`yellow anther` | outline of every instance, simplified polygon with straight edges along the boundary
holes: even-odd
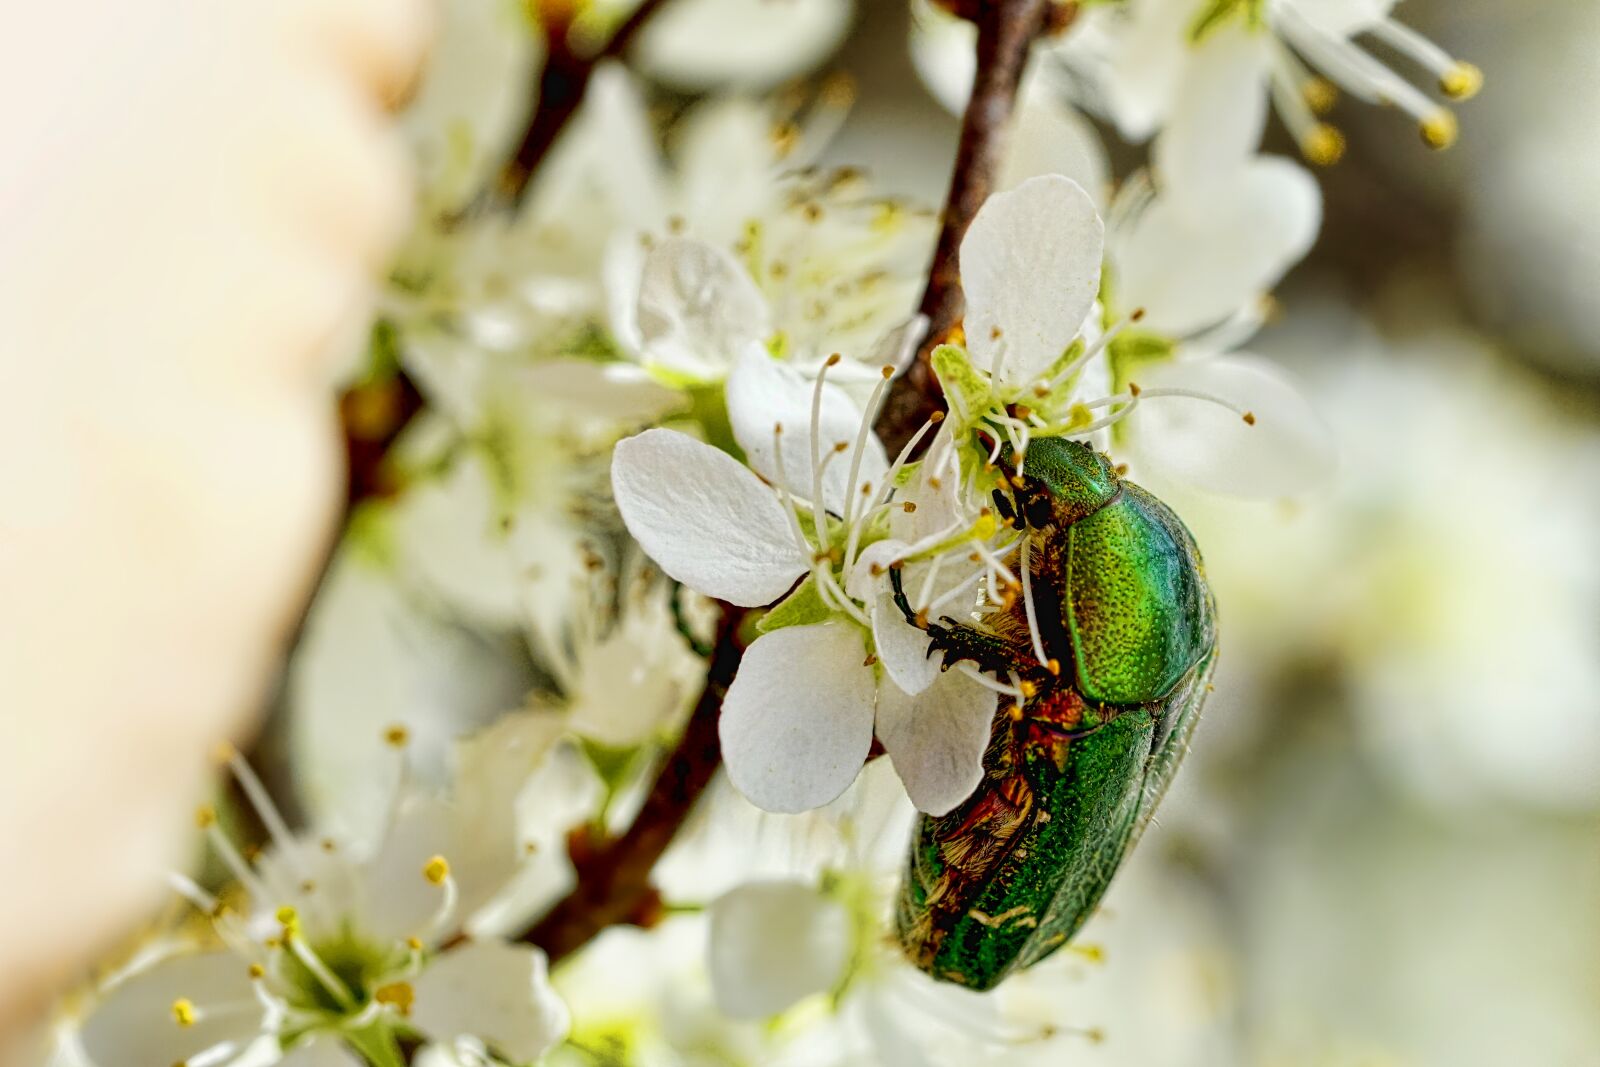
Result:
[[[1024,709],[1021,704],[1013,704],[1008,710],[1008,715],[1011,720],[1015,722],[1020,722],[1023,718],[1025,714]]]
[[[881,370],[882,377],[886,380],[892,379],[895,373],[895,367],[886,364]]]
[[[829,356],[825,362],[825,366],[832,367],[838,365],[842,360],[842,353],[834,352]]]
[[[213,748],[213,758],[219,764],[226,764],[232,761],[237,755],[237,749],[230,742],[222,741]]]
[[[248,971],[249,975],[252,980],[259,980],[265,977],[265,969],[261,964],[252,963],[249,967]]]
[[[1103,946],[1096,944],[1075,944],[1070,946],[1070,950],[1091,963],[1099,964],[1104,962],[1105,954]]]
[[[1332,166],[1342,159],[1346,149],[1346,140],[1339,128],[1323,122],[1312,129],[1303,140],[1301,146],[1302,153],[1308,161],[1317,166]]]
[[[1457,120],[1452,112],[1442,109],[1423,119],[1419,126],[1420,135],[1425,145],[1436,150],[1442,150],[1448,148],[1455,143],[1459,132]]]
[[[388,727],[385,731],[383,736],[386,743],[391,746],[397,748],[404,747],[409,742],[409,730],[404,724],[396,724]]]
[[[1058,659],[1052,657],[1046,662],[1046,667],[1053,676],[1060,676],[1060,663]]]
[[[1313,76],[1301,85],[1302,97],[1314,113],[1320,115],[1328,113],[1336,103],[1339,95],[1337,87],[1327,79]]]
[[[374,991],[373,998],[376,1002],[394,1008],[401,1016],[409,1016],[415,1000],[415,991],[409,983],[401,981],[381,986]]]
[[[1463,61],[1457,61],[1451,68],[1441,75],[1439,85],[1442,92],[1453,100],[1465,100],[1475,96],[1481,89],[1484,81],[1482,72],[1476,65]]]
[[[406,944],[409,950],[415,952],[420,952],[424,948],[423,943],[420,939],[413,936],[406,939]]]
[[[198,828],[204,830],[216,824],[217,818],[215,809],[207,804],[196,809],[195,823]]]
[[[1252,426],[1256,425],[1257,420],[1255,414],[1250,411],[1245,411],[1242,416],[1242,421],[1247,425]]]
[[[187,1028],[193,1026],[197,1020],[195,1005],[187,998],[179,998],[171,1004],[171,1013],[178,1027]]]
[[[993,514],[986,510],[974,524],[972,530],[973,535],[981,540],[987,540],[994,535],[997,530],[997,522]]]
[[[1130,381],[1128,384],[1127,389],[1131,396],[1136,398],[1141,395],[1142,389],[1137,383]]]
[[[917,509],[917,505],[911,501],[906,501],[902,504],[902,508],[905,513],[914,513]]]
[[[435,855],[426,862],[422,870],[424,876],[431,884],[440,885],[450,876],[450,868],[448,862],[441,856]]]
[[[285,938],[292,937],[299,931],[299,918],[297,910],[293,906],[285,905],[278,909],[275,915],[278,922],[282,925]]]
[[[790,154],[797,145],[800,138],[800,131],[797,125],[791,122],[781,122],[774,127],[771,134],[772,143],[775,153],[780,159]]]
[[[320,843],[321,849],[326,853],[333,853],[337,851],[337,844],[335,840],[331,838],[323,838]]]
[[[1018,686],[1019,690],[1024,698],[1027,699],[1034,697],[1038,692],[1037,685],[1030,681],[1026,680],[1020,680]]]
[[[932,424],[936,425],[942,422],[945,417],[945,412],[941,411],[934,411],[929,417],[928,421]]]

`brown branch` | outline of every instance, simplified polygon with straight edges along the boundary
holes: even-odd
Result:
[[[540,77],[537,104],[510,160],[505,165],[499,178],[499,190],[508,201],[515,202],[523,198],[532,176],[580,105],[595,68],[603,60],[622,57],[664,0],[642,0],[598,52],[583,54],[573,49],[570,23],[562,23],[552,18],[546,33],[548,55]]]
[[[959,248],[968,227],[990,192],[1007,148],[1009,127],[1019,86],[1033,41],[1047,29],[1063,25],[1063,11],[1071,11],[1048,0],[979,0],[962,11],[977,23],[976,72],[969,102],[964,113],[949,190],[941,216],[942,226],[920,308],[930,321],[929,331],[915,361],[893,386],[876,427],[890,454],[894,455],[940,406],[941,392],[928,358],[934,348],[949,338],[965,312],[959,275]]]
[[[680,741],[668,758],[632,826],[620,837],[598,844],[580,844],[572,849],[577,878],[575,888],[522,937],[545,950],[553,963],[576,951],[608,926],[629,922],[648,923],[657,900],[650,878],[653,868],[708,785],[721,759],[718,724],[723,699],[744,653],[739,634],[747,612],[723,604],[705,684]]]

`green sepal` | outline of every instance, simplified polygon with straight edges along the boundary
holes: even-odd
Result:
[[[1123,391],[1142,368],[1172,360],[1175,355],[1176,343],[1164,335],[1147,330],[1127,329],[1110,341],[1107,353],[1113,381],[1113,389]]]
[[[1082,338],[1073,341],[1040,377],[1046,381],[1053,381],[1059,375],[1075,360],[1081,356],[1085,348]],[[1050,398],[1040,398],[1034,402],[1035,406],[1046,405],[1050,404]],[[1073,382],[1066,382],[1061,384],[1069,387],[1068,392],[1070,393]],[[1075,378],[1081,376],[1081,368]]]
[[[1208,36],[1235,16],[1241,16],[1248,29],[1255,30],[1264,26],[1264,0],[1211,0],[1199,11],[1191,23],[1188,32],[1188,38],[1191,44],[1199,44]]]
[[[787,627],[827,622],[836,614],[822,600],[813,577],[808,575],[792,593],[760,617],[756,625],[762,635]]]
[[[965,349],[959,346],[946,344],[935,348],[929,360],[939,380],[950,409],[950,416],[956,420],[954,425],[958,433],[972,427],[976,419],[994,405],[989,377],[981,373],[973,366]]]
[[[340,1033],[341,1038],[372,1067],[406,1067],[406,1059],[393,1030],[382,1020],[359,1030],[345,1030]]]

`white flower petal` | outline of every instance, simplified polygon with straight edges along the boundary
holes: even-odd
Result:
[[[720,897],[711,905],[708,950],[710,979],[719,1009],[731,1018],[760,1019],[776,1015],[807,996],[835,988],[852,956],[851,918],[841,905],[821,895],[814,886],[796,881],[750,882]]]
[[[883,367],[893,367],[896,374],[903,372],[914,357],[918,347],[926,336],[929,325],[928,317],[919,313],[899,325],[890,328],[877,340],[867,361],[868,366]]]
[[[214,1045],[233,1042],[241,1049],[262,1032],[264,1011],[255,1001],[246,961],[228,951],[178,955],[165,958],[117,983],[92,1011],[79,1034],[83,1050],[97,1067],[168,1067]],[[180,1026],[174,1016],[174,1003],[187,999],[196,1012],[196,1021],[191,1026]]]
[[[694,378],[721,379],[748,343],[762,341],[771,330],[766,300],[744,268],[726,251],[695,239],[667,238],[648,253],[642,266],[636,318],[645,361]]]
[[[519,375],[541,400],[576,415],[584,415],[634,428],[656,421],[685,403],[684,394],[657,383],[644,369],[629,363],[602,363],[587,359],[567,357],[548,360],[529,366]]]
[[[913,696],[923,693],[940,675],[940,657],[929,654],[930,640],[929,635],[906,620],[903,613],[893,600],[893,591],[886,580],[872,606],[873,633],[878,657],[896,687]],[[908,583],[914,580],[909,573],[905,578]]]
[[[448,805],[439,797],[418,792],[400,807],[378,849],[361,865],[361,899],[367,903],[361,914],[361,932],[367,936],[398,941],[425,932],[446,899],[446,889],[431,882],[424,874],[425,867],[434,856],[443,856],[452,863],[455,823]],[[458,907],[442,935],[453,935],[467,915]]]
[[[460,897],[459,907],[463,921],[505,887],[525,858],[514,802],[535,772],[544,762],[566,728],[561,716],[531,711],[518,711],[503,716],[488,727],[460,741],[457,746],[451,811],[455,828],[447,853]]]
[[[1002,164],[999,189],[1010,189],[1037,175],[1058,174],[1071,179],[1087,192],[1097,207],[1105,206],[1111,181],[1109,162],[1094,127],[1081,115],[1061,99],[1056,91],[1033,78],[1025,89],[1010,148]]]
[[[1209,211],[1211,198],[1225,192],[1241,168],[1254,158],[1266,120],[1269,49],[1275,44],[1269,35],[1246,27],[1242,18],[1217,29],[1192,51],[1186,75],[1165,128],[1152,145],[1152,158],[1162,190],[1200,219]]]
[[[468,942],[437,957],[413,982],[415,998],[411,1014],[412,1023],[434,1040],[444,1042],[467,1036],[479,1038],[492,1050],[514,1063],[532,1062],[565,1037],[570,1027],[570,1012],[549,986],[545,953],[535,948],[491,940]]]
[[[979,211],[961,244],[960,269],[967,302],[966,333],[974,364],[989,371],[1002,364],[1001,380],[1016,383],[1030,382],[1064,351],[1079,331],[1097,296],[1103,247],[1103,226],[1090,196],[1072,180],[1054,174],[1031,178],[1013,190],[992,196]]]
[[[717,246],[731,247],[743,237],[748,220],[766,218],[775,208],[781,185],[774,179],[778,168],[777,151],[771,133],[773,119],[770,106],[751,97],[713,97],[687,113],[677,128],[674,145],[681,196],[681,212],[687,219],[689,232]]]
[[[936,816],[946,814],[970,795],[982,778],[982,763],[999,694],[957,671],[941,672],[932,685],[916,697],[904,693],[888,678],[878,688],[877,733],[917,809]]]
[[[1191,0],[1143,0],[1137,3],[1086,9],[1083,14],[1087,27],[1097,21],[1118,23],[1107,37],[1106,74],[1097,80],[1096,93],[1104,95],[1103,106],[1124,140],[1134,144],[1145,140],[1164,122],[1171,109],[1187,65],[1190,48],[1187,29],[1197,5]],[[1070,48],[1073,34],[1065,43]]]
[[[292,662],[288,686],[288,725],[297,797],[321,832],[348,840],[376,842],[387,819],[399,766],[394,750],[382,741],[387,727],[403,723],[411,734],[406,758],[413,781],[424,785],[443,784],[454,738],[486,722],[519,702],[532,681],[512,653],[521,642],[492,640],[447,623],[426,598],[408,592],[390,567],[369,557],[357,533],[342,546],[308,618],[305,635]]]
[[[1134,446],[1140,459],[1162,474],[1174,475],[1205,489],[1250,497],[1274,497],[1306,491],[1331,476],[1335,461],[1331,430],[1288,378],[1272,362],[1245,354],[1207,359],[1179,360],[1142,371],[1139,384],[1147,388],[1182,388],[1221,398],[1252,413],[1255,423],[1248,426],[1238,415],[1209,401],[1164,397],[1148,400],[1131,418]]]
[[[578,126],[581,136],[570,146],[570,154],[585,158],[572,160],[572,175],[545,173],[552,178],[598,184],[606,206],[620,216],[619,222],[636,229],[649,229],[661,224],[667,214],[667,184],[652,122],[637,82],[621,63],[609,61],[597,66],[584,95]],[[551,157],[552,171],[567,167],[568,146],[558,144]],[[535,184],[535,198],[543,195],[542,182]],[[552,187],[562,183],[558,180],[550,181]],[[560,217],[552,212],[542,217]]]
[[[772,359],[760,344],[751,344],[744,349],[726,383],[726,402],[733,433],[753,469],[768,480],[807,500],[813,498],[811,411],[815,382],[790,366]],[[880,440],[869,431],[854,488],[848,478],[864,414],[844,391],[824,381],[818,421],[818,456],[823,460],[822,493],[825,508],[842,515],[846,500],[864,484],[877,486],[889,466]],[[845,451],[828,458],[837,445],[846,445]],[[782,425],[781,444],[774,427]]]
[[[910,41],[910,55],[922,83],[939,103],[955,116],[962,113],[970,96],[975,70],[976,29],[973,24],[950,14],[929,2],[912,3],[913,20]]]
[[[850,25],[854,6],[849,0],[785,0],[775,3],[740,0],[689,0],[668,5],[643,31],[639,51],[641,68],[680,90],[697,91],[729,83],[755,88],[769,87],[811,70],[839,45]]]
[[[781,629],[758,638],[747,651],[725,699],[719,730],[729,779],[753,804],[772,812],[801,812],[824,805],[839,796],[856,777],[871,747],[875,683],[860,632],[851,622],[832,622]]]
[[[1207,210],[1196,215],[1166,195],[1159,196],[1117,235],[1110,248],[1117,271],[1117,295],[1125,311],[1144,308],[1146,328],[1181,336],[1227,318],[1271,288],[1309,249],[1321,224],[1321,193],[1314,179],[1304,168],[1284,159],[1261,158],[1246,166],[1210,195]]]
[[[641,547],[668,574],[701,594],[742,606],[758,606],[778,599],[811,564],[795,542],[788,517],[770,489],[745,467],[713,447],[673,430],[653,429],[617,444],[612,467],[613,492],[624,522]]]
[[[879,661],[899,688],[912,695],[924,692],[939,673],[939,661],[928,656],[930,642],[927,633],[910,624],[894,601],[894,589],[885,568],[905,552],[907,544],[894,540],[878,541],[862,551],[850,578],[849,591],[851,595],[871,605],[874,644]],[[904,578],[908,595],[915,596],[921,576],[911,566]]]

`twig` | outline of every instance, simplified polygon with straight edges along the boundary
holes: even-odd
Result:
[[[621,836],[590,849],[573,849],[577,878],[573,891],[550,911],[522,938],[544,949],[553,963],[574,952],[608,926],[629,922],[647,922],[656,899],[650,880],[651,872],[710,781],[720,761],[718,722],[722,701],[737,670],[743,651],[738,635],[746,612],[723,604],[705,684],[680,741],[664,765],[632,826]]]
[[[508,201],[517,202],[525,195],[530,179],[580,105],[595,68],[601,61],[622,56],[665,0],[642,0],[598,52],[585,55],[573,50],[569,25],[553,19],[547,27],[547,58],[539,80],[539,95],[524,132],[511,158],[503,168],[499,181],[499,191]]]
[[[964,300],[959,277],[959,247],[968,227],[989,194],[1007,147],[1007,136],[1020,82],[1033,41],[1048,27],[1055,28],[1071,16],[1048,0],[980,0],[969,13],[977,24],[976,71],[971,95],[963,117],[950,185],[942,215],[943,223],[920,309],[930,322],[928,335],[914,362],[893,386],[876,428],[893,456],[940,405],[941,393],[928,358],[934,347],[946,340],[963,315]]]

